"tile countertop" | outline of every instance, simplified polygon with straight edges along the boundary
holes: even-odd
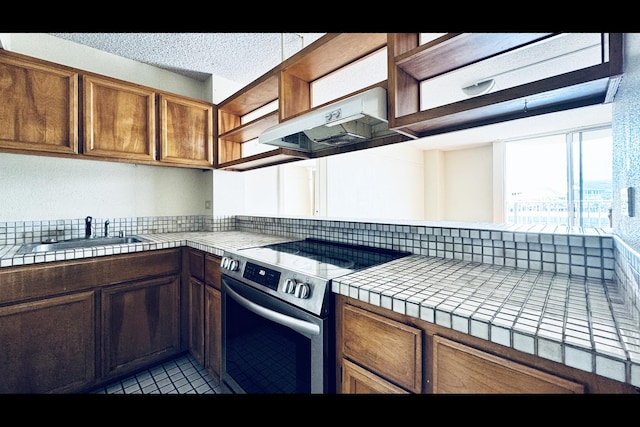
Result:
[[[332,284],[334,292],[411,316],[554,361],[640,387],[640,329],[637,313],[626,306],[614,282],[531,270],[419,255],[413,255],[334,279]],[[145,234],[146,242],[20,255],[16,254],[21,245],[0,246],[0,267],[7,267],[188,246],[221,256],[224,250],[297,240],[291,237],[240,231],[188,232]]]
[[[365,302],[535,355],[636,386],[640,386],[640,330],[638,314],[625,305],[614,282],[510,267],[417,255],[406,257],[340,277],[332,280],[332,291]]]

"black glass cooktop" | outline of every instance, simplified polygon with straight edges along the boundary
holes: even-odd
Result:
[[[260,247],[248,248],[239,250],[244,256],[286,269],[329,279],[390,261],[410,254],[411,253],[356,245],[351,245],[314,239],[306,239],[304,240],[273,244]]]

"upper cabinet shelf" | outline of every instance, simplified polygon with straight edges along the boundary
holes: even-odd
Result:
[[[388,44],[389,74],[389,128],[417,138],[574,108],[612,101],[622,75],[622,33],[592,34],[539,33],[533,34],[509,33],[450,33],[422,42],[419,33],[391,33]],[[476,95],[465,95],[462,88],[477,85],[483,82],[492,90]]]
[[[247,148],[247,142],[254,140],[266,129],[312,109],[312,83],[385,47],[387,43],[387,33],[331,33],[324,36],[281,63],[264,75],[231,96],[218,105],[218,134],[215,146],[215,168],[231,170],[245,170],[309,158],[306,154],[280,148],[261,147],[267,151],[256,153]]]
[[[509,51],[544,39],[553,35],[553,33],[516,33],[512,34],[504,33],[497,34],[485,33],[480,34],[472,33],[449,33],[441,37],[429,42],[420,45],[395,57],[395,65],[414,79],[420,81],[435,77],[446,72],[452,71]],[[409,36],[403,35],[409,39],[418,38],[417,34]],[[395,35],[394,40],[403,37],[402,35]]]

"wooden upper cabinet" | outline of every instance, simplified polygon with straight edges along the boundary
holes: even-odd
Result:
[[[113,158],[128,161],[154,161],[156,144],[155,93],[152,89],[96,76],[83,76],[84,147],[83,154],[100,157]]]
[[[312,87],[314,82],[337,71],[341,70],[384,48],[387,43],[387,33],[328,33],[299,51],[265,74],[226,99],[218,105],[218,131],[216,141],[215,168],[242,171],[311,158],[314,156],[297,150],[279,147],[256,153],[252,150],[246,150],[244,144],[259,137],[263,131],[282,122],[300,115],[320,106],[312,107]]]
[[[422,43],[420,33],[390,33],[388,41],[388,65],[389,127],[412,137],[418,138],[597,104],[612,102],[622,77],[623,50],[621,33],[448,33]],[[465,95],[464,87],[492,81],[493,89],[485,93]],[[451,84],[451,90],[440,92],[438,88],[446,88]],[[539,65],[554,60],[552,64]]]
[[[37,60],[26,59],[20,55],[0,50],[0,148],[12,151],[41,152],[71,154],[78,154],[78,75],[74,70]]]
[[[213,105],[208,103],[181,97],[161,94],[159,98],[160,124],[160,161],[181,165],[199,166],[209,168],[213,167],[213,138],[214,132]]]

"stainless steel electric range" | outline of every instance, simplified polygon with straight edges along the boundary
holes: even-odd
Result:
[[[331,393],[335,391],[334,352],[333,299],[331,295],[331,279],[406,256],[410,253],[356,245],[351,245],[314,239],[294,241],[224,252],[221,264],[222,273],[223,381],[236,393]]]

